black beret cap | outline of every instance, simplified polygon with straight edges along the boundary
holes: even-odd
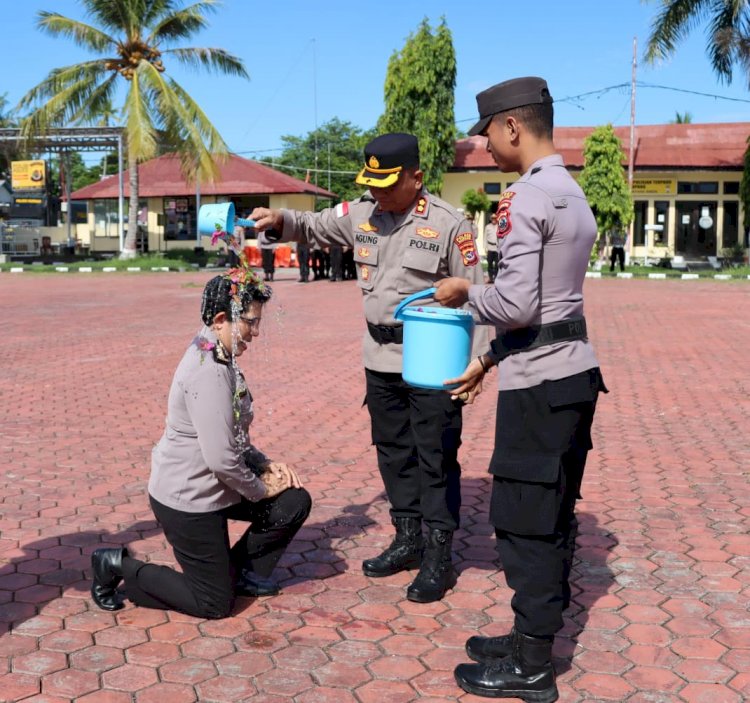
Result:
[[[406,168],[419,166],[419,147],[417,138],[413,135],[404,133],[389,133],[378,136],[371,141],[364,147],[365,165],[355,179],[357,184],[375,187],[388,187],[396,182],[401,171]]]
[[[487,128],[491,119],[495,114],[530,104],[553,103],[546,81],[538,77],[522,77],[509,80],[495,85],[477,94],[476,98],[480,119],[468,132],[469,136],[483,134]]]

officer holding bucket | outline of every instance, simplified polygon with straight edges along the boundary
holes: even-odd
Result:
[[[321,247],[336,244],[353,248],[358,285],[362,292],[367,329],[363,345],[368,407],[380,471],[391,506],[390,513],[397,535],[383,553],[362,563],[365,575],[380,578],[418,567],[419,572],[407,591],[408,599],[418,602],[439,601],[456,580],[451,559],[452,535],[459,525],[460,491],[460,468],[457,457],[462,427],[462,405],[444,391],[411,386],[402,379],[403,325],[393,317],[395,308],[406,297],[430,287],[437,280],[453,275],[479,285],[483,276],[470,223],[449,204],[429,193],[423,186],[423,174],[419,167],[419,148],[416,136],[389,132],[374,139],[365,146],[365,163],[355,182],[370,189],[360,198],[317,213],[256,208],[251,215],[259,229],[273,228],[281,232],[284,240],[308,241]],[[477,341],[476,353],[487,345]],[[423,533],[423,522],[427,530],[426,543]]]
[[[456,277],[437,282],[436,300],[451,307],[469,303],[483,321],[495,325],[497,336],[488,352],[469,364],[455,393],[470,390],[494,364],[500,367],[494,451],[489,468],[493,478],[490,514],[506,579],[514,594],[511,603],[515,617],[512,633],[498,637],[471,637],[466,644],[467,655],[477,664],[460,664],[454,673],[462,689],[486,697],[512,697],[540,703],[552,703],[558,696],[551,656],[554,635],[563,625],[562,613],[572,597],[568,581],[575,544],[576,523],[574,508],[591,444],[590,431],[599,391],[606,392],[583,317],[583,281],[597,231],[595,219],[581,189],[567,171],[552,141],[553,123],[552,99],[545,81],[535,76],[510,80],[491,87],[477,96],[480,119],[468,134],[487,136],[487,147],[501,172],[523,174],[501,197],[497,212],[499,268],[493,285],[473,285]]]

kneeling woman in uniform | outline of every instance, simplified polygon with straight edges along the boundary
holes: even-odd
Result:
[[[252,398],[236,360],[258,334],[262,311],[272,292],[248,267],[242,266],[210,280],[203,291],[201,315],[205,327],[193,339],[176,370],[169,393],[165,433],[153,450],[149,494],[151,506],[183,572],[131,558],[126,549],[99,548],[92,555],[93,574],[92,597],[100,608],[111,611],[124,607],[116,589],[123,580],[126,596],[136,605],[178,611],[201,618],[221,618],[229,616],[236,595],[259,596],[278,594],[279,587],[268,579],[285,549],[310,513],[311,499],[293,469],[273,461],[250,443],[248,429],[253,417]],[[241,538],[230,548],[227,524],[228,518],[251,523]]]

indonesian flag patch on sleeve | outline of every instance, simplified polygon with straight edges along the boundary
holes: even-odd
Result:
[[[478,258],[473,233],[469,231],[457,234],[453,242],[458,248],[462,256],[464,265],[467,266],[473,266],[477,264]]]
[[[348,215],[349,209],[349,202],[342,202],[335,206],[335,213],[337,218],[339,218]]]

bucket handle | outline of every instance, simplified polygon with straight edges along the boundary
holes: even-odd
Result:
[[[405,307],[415,301],[433,297],[437,289],[434,286],[425,290],[412,294],[399,303],[394,312],[394,318],[398,320]]]
[[[236,218],[235,222],[235,226],[239,226],[251,228],[254,228],[256,223],[255,220],[248,219],[242,218]]]

